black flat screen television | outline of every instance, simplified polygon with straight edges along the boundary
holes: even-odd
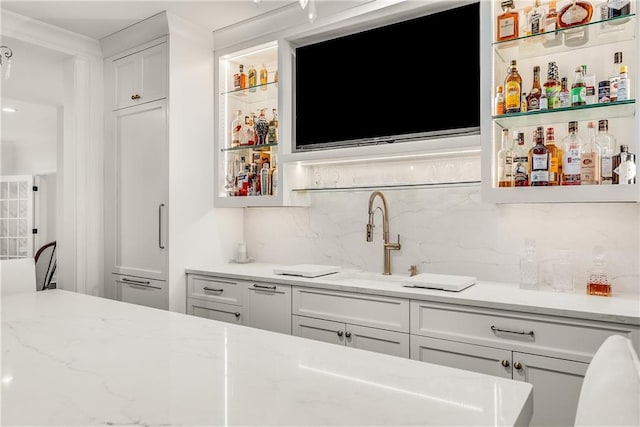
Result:
[[[474,2],[399,22],[319,42],[297,47],[295,51],[294,83],[294,152],[435,138],[467,134],[480,134],[480,13],[479,2]]]

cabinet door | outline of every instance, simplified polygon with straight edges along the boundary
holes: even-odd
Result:
[[[411,335],[411,358],[417,360],[492,375],[508,378],[512,378],[511,351],[495,348],[421,336]]]
[[[345,346],[345,338],[344,334],[345,330],[345,324],[340,322],[324,320],[293,315],[292,318],[292,335],[324,342],[341,345]]]
[[[588,363],[579,362],[529,354],[513,352],[513,359],[514,366],[513,373],[513,379],[527,382],[533,384],[534,415],[531,422],[531,426],[574,426],[575,417],[580,391]]]
[[[163,281],[147,279],[143,279],[136,277],[117,275],[113,274],[113,278],[115,290],[115,298],[120,301],[162,309],[169,309],[169,304],[167,282]]]
[[[246,324],[248,326],[287,334],[291,334],[291,285],[278,285],[266,283],[250,283],[247,288],[247,297],[245,301],[245,305],[247,313]]]
[[[165,280],[168,241],[166,236],[168,207],[167,120],[165,100],[121,110],[115,112],[115,182],[113,188],[115,188],[114,268],[116,273],[154,279]]]
[[[348,324],[345,331],[346,346],[396,356],[409,358],[409,334],[359,326]]]
[[[187,275],[188,297],[226,304],[239,305],[243,305],[243,283],[232,279],[195,275]]]
[[[190,298],[187,301],[187,314],[219,321],[243,325],[244,323],[244,311],[243,307],[233,305],[217,303]]]
[[[167,87],[167,66],[166,43],[162,43],[115,60],[114,61],[115,97],[115,109],[122,108],[158,100],[166,97]]]

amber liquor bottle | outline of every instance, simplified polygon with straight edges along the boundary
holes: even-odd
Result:
[[[244,72],[244,67],[241,63],[239,66],[238,78],[239,82],[239,89],[245,89],[248,87],[247,76]]]
[[[540,109],[541,88],[540,81],[540,67],[536,65],[533,68],[533,83],[530,92],[527,96],[527,111],[534,111]]]
[[[517,69],[517,60],[511,60],[507,75],[504,82],[505,98],[505,109],[506,113],[517,113],[521,111],[522,79]]]
[[[518,31],[519,27],[519,16],[518,12],[514,11],[514,4],[513,0],[506,0],[501,3],[503,13],[497,16],[496,37],[496,41],[500,42],[517,38],[519,35]]]
[[[537,127],[535,132],[534,145],[529,151],[529,162],[531,169],[530,186],[549,186],[549,151],[544,142],[544,127]]]
[[[546,130],[546,147],[549,151],[549,186],[556,186],[560,185],[561,174],[562,154],[555,142],[555,131],[553,127],[548,127]]]
[[[251,65],[248,71],[248,86],[251,92],[252,91],[256,91],[255,87],[257,86],[257,72],[254,66],[252,65]]]

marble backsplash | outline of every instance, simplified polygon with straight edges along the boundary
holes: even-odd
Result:
[[[549,284],[551,273],[551,262],[558,257],[559,250],[568,248],[574,270],[575,292],[584,292],[594,247],[599,245],[605,248],[609,278],[613,285],[614,293],[640,293],[639,237],[640,207],[634,203],[573,203],[496,205],[482,202],[480,185],[474,182],[480,179],[479,159],[457,159],[341,166],[310,167],[308,188],[342,188],[348,186],[381,185],[384,178],[386,182],[415,185],[424,182],[424,187],[395,189],[380,188],[387,198],[389,211],[390,240],[395,242],[400,234],[401,250],[392,252],[392,274],[408,274],[409,265],[416,264],[419,272],[468,275],[475,276],[482,280],[518,283],[519,275],[519,259],[523,255],[525,238],[536,239],[542,286]],[[251,257],[258,261],[285,264],[306,263],[329,264],[375,272],[383,272],[382,218],[379,211],[375,213],[374,240],[369,244],[365,239],[365,228],[368,218],[368,200],[373,188],[309,191],[310,207],[262,208],[244,209],[244,235]],[[472,182],[466,185],[427,185],[435,183],[457,181]]]

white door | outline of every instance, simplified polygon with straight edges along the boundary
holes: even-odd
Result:
[[[0,259],[23,258],[34,256],[33,241],[33,176],[29,175],[0,176]]]
[[[345,325],[344,323],[293,315],[292,318],[292,335],[315,340],[345,346],[345,338],[344,334],[345,330]]]
[[[246,303],[245,303],[247,314],[246,325],[253,327],[291,335],[291,285],[286,285],[255,282],[256,283],[248,283]]]
[[[160,280],[166,280],[168,205],[168,167],[167,114],[165,101],[159,101],[117,111],[115,115],[115,199],[114,273]]]
[[[513,359],[514,366],[513,373],[513,379],[525,381],[533,385],[534,412],[530,426],[573,426],[581,387],[588,363],[573,361],[523,353],[513,352]]]
[[[407,358],[409,357],[409,334],[347,324],[345,332],[346,346],[381,353]]]

